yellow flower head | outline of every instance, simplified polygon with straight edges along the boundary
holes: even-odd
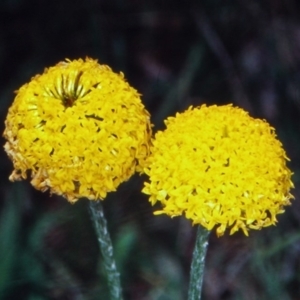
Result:
[[[150,201],[153,205],[159,200],[163,208],[155,214],[163,213],[172,216],[184,215],[195,224],[200,224],[209,230],[216,226],[217,236],[223,235],[226,228],[230,228],[230,235],[240,229],[248,236],[248,229],[259,229],[276,223],[276,214],[284,212],[283,207],[289,204],[292,197],[289,192],[293,185],[291,181],[291,172],[286,165],[287,158],[281,144],[276,138],[273,128],[263,120],[253,119],[243,110],[230,105],[224,106],[203,106],[195,108],[190,108],[183,113],[169,118],[165,121],[166,127],[165,131],[159,131],[155,136],[145,172],[149,176],[150,182],[145,184],[143,192],[150,195]]]
[[[108,66],[98,64],[96,60],[88,59],[84,60],[67,60],[45,70],[43,74],[35,76],[29,83],[22,86],[18,91],[15,99],[8,113],[4,135],[7,140],[4,148],[12,160],[15,169],[10,177],[11,180],[25,179],[29,173],[32,178],[31,182],[34,187],[42,191],[49,189],[51,193],[62,195],[71,202],[75,202],[81,197],[86,197],[92,200],[105,198],[107,192],[115,191],[119,184],[129,179],[135,171],[142,171],[145,159],[148,154],[151,132],[151,127],[148,114],[141,102],[138,92],[125,81],[123,74],[115,74]]]

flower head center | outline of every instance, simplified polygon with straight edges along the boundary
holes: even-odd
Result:
[[[85,82],[83,82],[82,77],[84,73],[83,71],[79,71],[75,73],[65,74],[61,74],[61,76],[57,78],[54,84],[51,89],[46,89],[47,93],[54,98],[62,100],[63,105],[67,108],[73,106],[75,101],[79,98],[86,96],[90,92],[92,87],[97,87],[99,83],[93,84],[95,85],[90,86]]]

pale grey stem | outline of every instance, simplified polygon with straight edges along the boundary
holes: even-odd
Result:
[[[120,276],[117,270],[116,264],[113,255],[113,248],[111,239],[108,231],[106,218],[105,218],[101,201],[97,200],[98,201],[90,201],[89,206],[92,218],[95,228],[100,248],[103,258],[104,266],[106,271],[111,300],[122,300],[122,291],[120,281]]]
[[[203,282],[204,270],[205,264],[205,260],[208,244],[208,239],[210,231],[206,230],[203,226],[199,225],[197,233],[196,241],[193,254],[190,273],[190,278],[188,296],[188,300],[201,300],[201,294]]]

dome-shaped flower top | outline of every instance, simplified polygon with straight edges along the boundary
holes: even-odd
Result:
[[[8,113],[4,135],[7,140],[4,148],[12,160],[15,169],[10,177],[11,181],[28,177],[28,170],[32,178],[31,184],[42,192],[50,188],[50,192],[65,196],[69,201],[74,202],[81,197],[86,197],[92,200],[104,198],[108,192],[115,190],[121,182],[128,180],[135,171],[142,171],[145,158],[148,154],[151,131],[149,115],[142,104],[138,92],[125,81],[123,74],[115,74],[107,65],[99,65],[96,61],[88,58],[84,61],[80,59],[72,61],[67,60],[45,70],[44,74],[35,76],[31,81],[20,88]]]
[[[230,228],[230,235],[240,229],[248,236],[248,229],[259,229],[276,223],[276,215],[283,212],[283,207],[289,204],[292,197],[289,192],[293,185],[291,181],[291,172],[286,166],[286,155],[272,128],[265,121],[251,118],[244,110],[230,106],[212,106],[208,107],[204,106],[197,108],[190,108],[183,113],[167,119],[165,131],[159,131],[154,139],[145,173],[149,175],[150,182],[145,184],[143,192],[150,195],[150,201],[153,205],[159,200],[163,208],[155,214],[164,213],[171,216],[184,215],[195,224],[200,224],[209,230],[216,226],[218,236],[223,235],[226,228]]]

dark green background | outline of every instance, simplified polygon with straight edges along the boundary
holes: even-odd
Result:
[[[300,300],[300,229],[299,176],[300,124],[300,3],[295,0],[252,1],[242,0],[227,1],[215,0],[194,1],[90,0],[82,1],[60,0],[1,0],[0,5],[0,97],[1,131],[3,132],[6,113],[14,98],[14,91],[36,74],[66,58],[72,59],[89,56],[111,66],[115,72],[123,71],[129,81],[142,95],[146,107],[151,113],[155,131],[163,127],[163,120],[177,111],[182,111],[191,105],[232,103],[249,111],[252,116],[264,118],[273,125],[291,160],[289,165],[294,173],[293,179],[296,187],[293,191],[296,199],[283,215],[278,216],[278,226],[251,232],[248,238],[239,233],[232,236],[216,237],[215,233],[211,233],[204,283],[204,300],[268,300]],[[7,179],[13,167],[3,150],[0,155],[1,171],[0,194],[0,299],[60,300],[69,299],[74,300],[109,299],[95,235],[87,210],[88,201],[84,200],[72,205],[62,198],[35,191],[28,182],[10,183]],[[196,229],[185,219],[151,215],[153,209],[140,191],[145,177],[135,176],[103,202],[114,244],[117,262],[122,275],[125,299],[140,300],[186,300],[189,269]]]

